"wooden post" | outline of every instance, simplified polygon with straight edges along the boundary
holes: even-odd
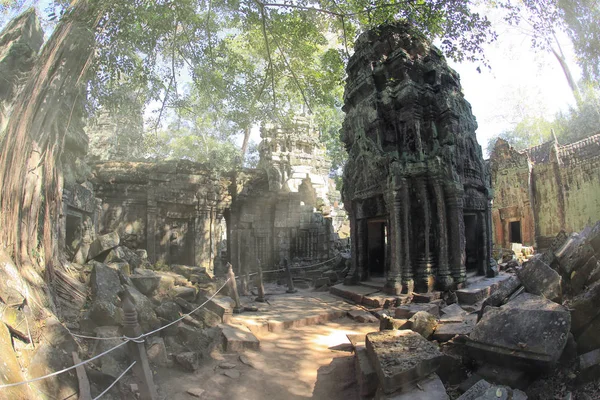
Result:
[[[158,400],[158,394],[153,381],[153,375],[148,360],[144,342],[137,342],[130,340],[127,344],[130,360],[136,362],[132,369],[139,388],[140,400]],[[124,314],[124,333],[126,337],[133,338],[138,337],[143,333],[138,322],[138,315],[133,302],[129,293],[125,291],[122,307]]]
[[[257,284],[258,295],[255,300],[255,301],[260,302],[265,302],[265,291],[263,281],[263,276],[261,264],[260,259],[257,258],[257,280],[256,284]]]
[[[284,265],[286,270],[288,281],[288,288],[287,293],[295,293],[298,291],[294,288],[294,284],[292,275],[290,267],[287,259],[288,258],[284,259]]]
[[[231,263],[227,263],[228,271],[226,276],[229,280],[230,296],[232,296],[235,302],[235,306],[233,310],[234,313],[240,313],[242,310],[240,299],[237,288],[237,285],[234,272],[233,271]]]

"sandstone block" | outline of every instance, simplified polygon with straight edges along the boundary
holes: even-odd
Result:
[[[600,303],[600,282],[593,283],[593,285],[570,301],[569,306],[571,310],[571,327],[572,331],[576,336],[583,331],[590,322],[600,314],[600,307],[598,306]]]
[[[536,257],[525,264],[523,268],[517,272],[518,277],[525,288],[529,293],[542,296],[552,301],[560,303],[562,299],[562,279],[560,275],[546,264],[542,261],[540,257]]]
[[[443,355],[437,347],[415,332],[408,330],[393,330],[388,331],[369,333],[366,337],[366,347],[370,361],[379,378],[380,386],[384,393],[392,393],[403,388],[407,388],[413,383],[422,379],[435,372]]]
[[[436,340],[440,342],[445,342],[450,340],[458,335],[464,335],[468,336],[472,332],[475,327],[476,321],[476,315],[466,317],[462,322],[450,322],[446,323],[442,321],[438,324],[436,329],[432,336],[433,340]]]
[[[258,350],[260,346],[260,342],[246,327],[226,325],[221,325],[223,341],[223,347],[226,352],[239,352],[246,349],[253,350]]]
[[[408,304],[395,308],[395,318],[404,319],[410,318],[418,312],[423,311],[427,312],[435,316],[439,316],[439,306],[435,304],[429,303],[412,303]]]
[[[467,343],[471,354],[474,358],[499,364],[508,363],[515,363],[530,367],[534,365],[552,365],[558,360],[566,344],[571,324],[571,316],[566,308],[542,297],[527,293],[523,293],[507,304],[498,308],[488,307],[482,318],[473,330]]]
[[[429,339],[432,335],[438,325],[437,319],[431,313],[420,311],[415,314],[408,320],[410,329],[422,335],[424,338]]]
[[[144,270],[149,272],[147,273],[139,273],[143,270],[139,269],[134,274],[130,276],[131,281],[136,288],[144,295],[151,295],[159,286],[161,279],[161,277],[149,270]]]
[[[118,246],[120,241],[120,237],[116,231],[103,235],[100,235],[94,240],[90,246],[88,254],[88,260],[94,259],[98,257],[103,255],[112,249]]]
[[[364,397],[372,397],[376,392],[378,385],[378,379],[376,371],[374,370],[368,357],[366,349],[364,345],[355,347],[355,367],[356,377],[359,388],[360,395]]]
[[[409,329],[408,319],[397,319],[387,316],[389,315],[382,314],[380,321],[380,331],[388,330]]]

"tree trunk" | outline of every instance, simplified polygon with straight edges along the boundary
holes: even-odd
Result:
[[[245,128],[243,141],[241,149],[241,166],[245,165],[244,164],[247,151],[249,143],[249,140],[251,132],[251,127],[249,123],[248,126]]]
[[[100,10],[92,7],[88,0],[78,0],[65,15],[44,47],[23,89],[15,101],[1,145],[0,162],[0,176],[2,183],[0,190],[0,245],[8,250],[20,267],[41,261],[42,254],[47,281],[52,277],[53,269],[58,260],[57,230],[59,217],[62,211],[62,191],[63,181],[60,161],[67,133],[75,110],[80,108],[84,99],[80,96],[87,83],[87,74],[94,52],[94,32],[99,20]]]

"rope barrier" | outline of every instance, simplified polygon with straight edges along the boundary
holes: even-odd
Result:
[[[92,400],[97,400],[99,399],[105,394],[122,378],[136,363],[136,361],[135,361],[117,377],[115,381],[114,381],[101,393],[96,397]]]
[[[126,344],[129,341],[124,341],[124,342],[89,359],[72,366],[59,371],[54,372],[40,377],[20,382],[13,383],[0,385],[0,389],[17,386],[24,384],[32,383],[38,381],[54,376],[58,375],[71,370],[95,360]]]
[[[317,266],[323,265],[340,257],[339,255],[332,258],[322,262],[315,264],[306,266],[290,267],[290,270],[294,270],[305,269],[313,268]],[[267,271],[263,271],[263,274],[267,273],[278,272],[282,272],[286,270],[283,268],[278,268],[280,269],[269,270]],[[257,272],[253,272],[248,274],[249,277],[257,274]],[[236,276],[236,279],[241,279],[243,276],[243,274]]]

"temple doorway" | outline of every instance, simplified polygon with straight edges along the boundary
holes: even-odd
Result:
[[[374,219],[368,219],[367,224],[368,274],[369,277],[384,277],[387,254],[386,247],[387,249],[388,237],[387,220],[382,218],[376,218]]]
[[[509,224],[509,229],[510,229],[509,233],[510,243],[522,243],[521,232],[521,223],[518,219],[517,221],[511,221]]]
[[[470,214],[464,213],[464,221],[465,237],[466,241],[465,245],[466,261],[466,269],[469,271],[477,271],[479,262],[480,251],[482,246],[482,239],[481,235],[478,235],[478,218],[477,214]]]

